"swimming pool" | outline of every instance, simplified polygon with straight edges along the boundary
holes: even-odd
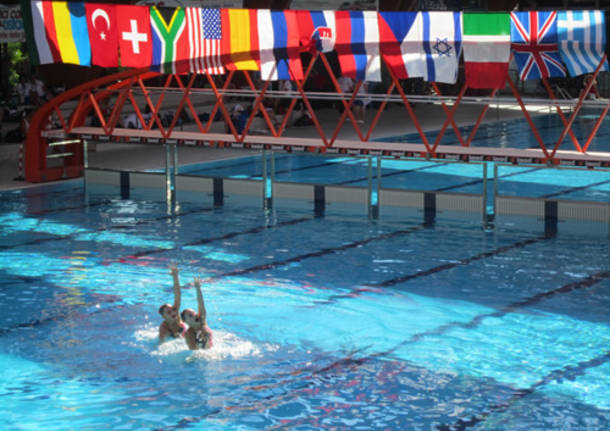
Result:
[[[491,121],[480,125],[471,145],[477,147],[539,148],[539,144],[525,118],[520,119],[502,120]],[[563,131],[564,126],[559,115],[549,113],[534,115],[532,121],[546,147],[552,149]],[[588,109],[582,109],[572,124],[571,131],[582,147],[586,141],[600,114],[600,110]],[[610,132],[610,123],[603,120],[587,151],[596,152],[605,152],[610,151],[610,143],[608,139]],[[381,138],[377,140],[388,142],[397,142],[424,143],[418,133],[411,133],[400,136]],[[455,132],[452,127],[448,127],[441,140],[440,145],[459,145],[460,143]],[[559,148],[563,150],[575,150],[571,137],[567,135]],[[465,139],[469,136],[474,125],[459,126],[459,131]],[[439,132],[434,130],[425,133],[426,137],[430,143],[434,143]],[[571,111],[564,112],[566,119],[570,117]]]
[[[434,225],[423,225],[421,218],[397,211],[384,211],[378,220],[369,220],[359,212],[329,205],[323,215],[314,215],[309,205],[294,201],[264,212],[259,199],[230,197],[219,207],[200,195],[181,193],[174,207],[147,190],[132,191],[129,199],[117,199],[116,189],[93,187],[86,206],[80,180],[58,185],[1,193],[0,208],[0,365],[0,428],[9,430],[190,429],[223,430],[295,429],[490,430],[598,430],[610,428],[610,286],[609,241],[607,236],[562,233],[548,237],[537,223],[505,223],[488,232],[481,229],[480,220],[446,212],[438,216]],[[180,340],[157,345],[158,305],[172,300],[168,264],[177,262],[184,285],[196,275],[213,278],[203,286],[211,326],[215,331],[214,349],[191,353]],[[183,293],[183,307],[196,307],[194,290],[188,286]]]
[[[487,190],[489,207],[493,199],[494,165],[497,165],[497,195],[560,200],[610,202],[610,169],[594,170],[583,168],[549,168],[537,166],[517,166],[504,163],[487,162],[487,178],[489,182]],[[481,163],[459,163],[443,160],[403,160],[385,158],[380,160],[379,180],[381,187],[388,189],[401,189],[471,194],[482,194],[484,190],[484,171]],[[369,160],[365,157],[326,155],[298,155],[275,153],[274,158],[274,181],[323,184],[359,187],[366,187],[369,179]],[[471,146],[482,146],[522,148],[539,148],[525,118],[482,123]],[[183,175],[260,180],[264,175],[263,159],[259,154],[248,157],[222,160],[215,162],[182,166],[178,172]],[[557,115],[536,115],[533,120],[543,140],[551,148],[561,132],[562,125]],[[579,116],[573,128],[576,137],[583,145],[597,117],[590,113]],[[603,122],[589,149],[595,151],[610,152],[610,123]],[[385,138],[379,140],[391,142],[423,143],[417,132],[405,135]],[[442,145],[460,145],[455,133],[449,126],[441,141]],[[431,131],[426,134],[430,143],[434,143],[438,131]],[[458,129],[466,137],[471,131],[473,126],[463,126]],[[572,142],[564,142],[562,149],[573,149]],[[377,181],[377,171],[372,177],[374,186]]]
[[[610,202],[610,170],[591,170],[584,168],[567,169],[497,164],[497,195],[518,196],[542,199],[546,198],[603,202]],[[434,161],[380,159],[380,186],[387,189],[431,191],[472,194],[482,194],[484,189],[484,170],[480,163],[458,163]],[[368,158],[319,156],[275,154],[275,181],[365,187],[368,183]],[[255,156],[184,166],[179,169],[181,175],[214,176],[227,178],[260,180],[264,174],[262,156]],[[487,171],[489,202],[493,201],[494,162],[489,162]],[[372,178],[374,186],[377,182],[376,171]]]

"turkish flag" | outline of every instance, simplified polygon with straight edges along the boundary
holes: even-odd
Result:
[[[87,23],[92,54],[92,64],[104,67],[118,67],[118,37],[115,13],[115,6],[111,4],[107,4],[85,3]]]
[[[150,67],[152,60],[152,39],[151,34],[149,6],[116,5],[116,14],[121,63],[122,67],[132,67],[137,68],[146,67]]]

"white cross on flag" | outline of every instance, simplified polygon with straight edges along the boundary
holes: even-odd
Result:
[[[145,67],[150,67],[152,60],[152,43],[150,23],[150,15],[148,6],[117,5],[117,15],[116,13],[118,31],[121,62],[121,66],[138,68]]]

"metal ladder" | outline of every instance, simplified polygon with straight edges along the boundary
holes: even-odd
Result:
[[[76,144],[80,144],[82,140],[78,139],[73,139],[71,140],[67,140],[51,142],[47,143],[47,149],[59,147],[63,147],[67,145]],[[68,151],[57,153],[53,153],[49,154],[47,151],[46,158],[47,160],[52,159],[56,159],[69,157],[75,154]]]

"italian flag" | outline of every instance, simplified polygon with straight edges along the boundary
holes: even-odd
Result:
[[[466,84],[471,88],[504,88],[507,76],[510,57],[510,13],[463,13],[463,46],[466,80]]]

